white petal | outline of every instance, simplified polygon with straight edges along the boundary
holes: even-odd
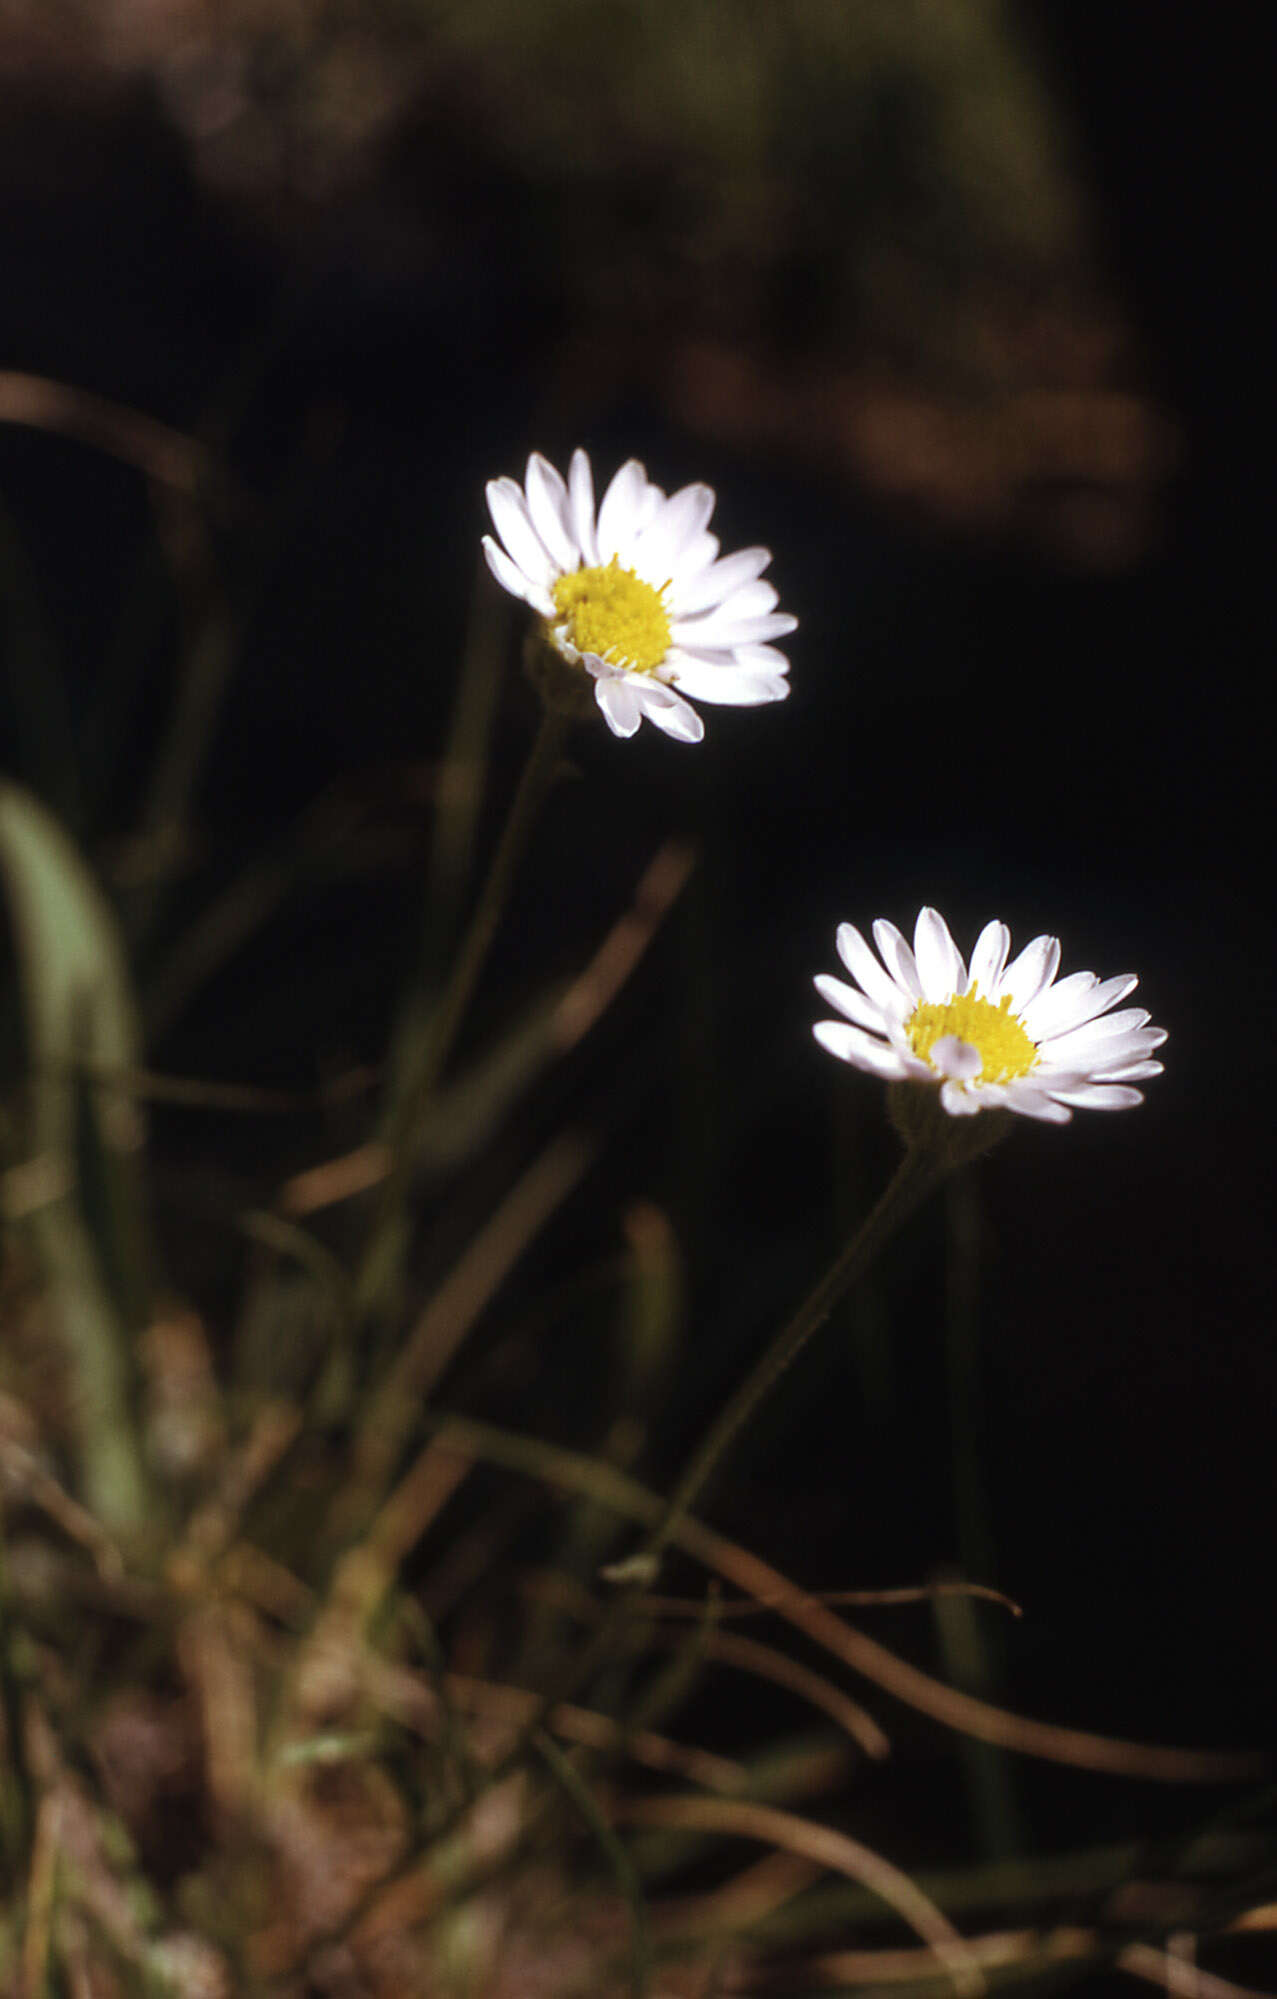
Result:
[[[767,671],[787,674],[790,669],[790,662],[786,655],[774,646],[767,644],[750,644],[746,643],[733,648],[734,655],[740,663],[760,667]]]
[[[764,548],[747,548],[694,571],[687,569],[676,578],[670,593],[671,610],[678,616],[687,616],[724,602],[734,590],[756,579],[771,561],[771,552]]]
[[[682,552],[705,530],[715,504],[714,489],[702,484],[693,484],[682,489],[665,501],[634,547],[633,564],[638,574],[658,587],[669,580]]]
[[[923,999],[923,990],[912,949],[896,926],[888,920],[878,918],[873,925],[873,938],[883,962],[897,984],[918,1000]]]
[[[530,605],[543,617],[551,617],[554,607],[549,593],[527,578],[510,557],[491,537],[484,535],[482,539],[482,547],[489,567],[496,579],[507,591]]]
[[[900,1021],[884,1015],[886,1035],[899,1057],[906,1075],[916,1080],[932,1083],[936,1080],[936,1073],[929,1062],[915,1054]]]
[[[674,566],[671,578],[671,604],[676,600],[675,593],[681,590],[685,582],[697,577],[713,565],[720,552],[720,541],[712,533],[702,532],[693,538],[682,551]]]
[[[1040,1042],[1056,1034],[1066,1032],[1090,1019],[1100,1008],[1092,1006],[1092,997],[1100,983],[1094,973],[1078,972],[1056,982],[1044,992],[1021,1015],[1026,1032],[1034,1039]]]
[[[946,1081],[940,1087],[940,1099],[943,1109],[952,1116],[969,1116],[978,1113],[982,1107],[979,1097],[963,1088],[958,1082]]]
[[[846,1023],[830,1021],[815,1023],[812,1033],[822,1047],[839,1059],[878,1076],[892,1080],[902,1080],[904,1070],[897,1054],[892,1048]]]
[[[1149,1043],[1139,1036],[1115,1040],[1074,1058],[1067,1064],[1041,1064],[1039,1070],[1044,1086],[1054,1091],[1061,1075],[1074,1075],[1079,1081],[1126,1079],[1126,1072],[1130,1067],[1148,1060],[1158,1043]]]
[[[733,648],[713,649],[702,647],[684,647],[675,640],[672,627],[671,642],[665,657],[667,664],[693,663],[714,670],[737,669],[744,663],[740,652]],[[772,668],[762,669],[771,672]]]
[[[980,1083],[977,1092],[981,1109],[989,1109],[1007,1107],[1007,1092],[1004,1085],[992,1083]]]
[[[935,909],[924,905],[915,924],[914,951],[919,980],[927,1000],[933,1003],[942,1003],[965,991],[968,982],[965,966],[944,920]]]
[[[813,983],[822,998],[854,1023],[871,1033],[881,1034],[885,1032],[884,1018],[880,1010],[857,989],[829,975],[821,974],[815,977]]]
[[[579,448],[573,452],[569,474],[569,492],[571,527],[575,539],[582,553],[585,565],[592,567],[598,564],[598,549],[595,516],[594,488],[591,464],[587,453]]]
[[[1068,980],[1058,980],[1022,1011],[1025,1030],[1037,1041],[1046,1041],[1055,1033],[1067,1033],[1106,1012],[1140,985],[1133,972],[1125,972],[1113,980],[1098,980],[1092,972],[1073,972]]]
[[[503,477],[487,482],[486,495],[490,514],[503,543],[517,565],[530,581],[547,590],[559,572],[532,524],[522,490],[514,480]]]
[[[729,705],[752,706],[786,698],[790,690],[788,682],[783,676],[749,672],[738,668],[733,664],[713,665],[671,653],[666,662],[680,691],[697,699]]]
[[[796,629],[798,620],[790,614],[776,612],[733,620],[727,614],[715,611],[697,619],[677,621],[680,642],[688,645],[720,649],[744,643],[763,642],[786,635]]]
[[[890,1020],[903,1021],[913,1009],[912,996],[899,988],[879,962],[859,931],[850,923],[839,924],[836,934],[836,946],[845,966],[859,985]]]
[[[642,715],[638,702],[631,687],[622,676],[608,675],[595,679],[595,699],[611,731],[620,738],[632,737],[640,727]]]
[[[1113,1110],[1133,1107],[1143,1102],[1143,1094],[1140,1090],[1117,1084],[1088,1084],[1073,1089],[1052,1091],[1057,1100],[1074,1107],[1101,1110]]]
[[[662,488],[647,480],[645,475],[645,483],[636,508],[634,523],[635,538],[653,524],[666,500],[667,496]]]
[[[560,572],[570,572],[579,565],[579,549],[570,531],[567,487],[559,472],[540,454],[532,452],[527,462],[525,486],[526,499],[533,526]]]
[[[621,467],[610,482],[599,509],[597,525],[597,545],[600,563],[607,564],[615,554],[629,567],[631,549],[640,527],[640,517],[647,496],[648,484],[643,465],[632,458]]]
[[[779,600],[778,593],[772,584],[765,579],[759,578],[733,591],[717,608],[724,620],[737,621],[752,619],[773,611]]]
[[[1094,1074],[1090,1080],[1097,1082],[1137,1082],[1147,1080],[1164,1073],[1164,1064],[1153,1059],[1125,1064],[1113,1069],[1105,1069]]]
[[[1016,1081],[1005,1086],[1005,1103],[1008,1108],[1018,1113],[1032,1117],[1040,1121],[1061,1124],[1071,1121],[1071,1112],[1066,1106],[1058,1104],[1041,1090],[1023,1082]]]
[[[1156,1035],[1156,1030],[1132,1030],[1105,1037],[1097,1036],[1093,1025],[1043,1045],[1039,1051],[1039,1064],[1055,1073],[1063,1071],[1089,1073],[1096,1063],[1112,1051],[1128,1051],[1121,1059],[1142,1059],[1160,1044],[1157,1038],[1145,1039],[1145,1035]]]
[[[999,920],[992,920],[985,925],[978,938],[971,958],[969,974],[971,982],[978,985],[981,996],[995,1003],[999,995],[998,988],[1010,949],[1010,932],[1007,926]]]
[[[1042,935],[1032,941],[1006,969],[1000,982],[999,997],[1009,993],[1015,1013],[1020,1014],[1053,982],[1060,960],[1060,944],[1058,938]]]
[[[955,1035],[946,1035],[937,1039],[930,1052],[932,1064],[939,1073],[956,1082],[969,1082],[978,1077],[983,1067],[983,1058],[977,1048]]]
[[[1148,1015],[1144,1009],[1129,1009],[1097,1019],[1043,1044],[1041,1050],[1042,1058],[1060,1067],[1090,1066],[1095,1056],[1118,1044],[1140,1043],[1140,1054],[1147,1054],[1167,1038],[1165,1030],[1146,1026]]]
[[[646,718],[674,740],[690,743],[700,742],[705,734],[703,721],[693,708],[671,689],[663,688],[649,677],[635,675],[630,682]]]
[[[1093,1068],[1099,1061],[1110,1067],[1119,1047],[1123,1050],[1121,1060],[1145,1059],[1164,1044],[1168,1038],[1166,1029],[1150,1026],[1102,1038],[1087,1048],[1085,1059]],[[1078,1031],[1079,1036],[1086,1035],[1094,1030],[1089,1027]],[[1044,1053],[1053,1054],[1057,1044],[1052,1043]],[[1103,1026],[1102,1021],[1094,1026]]]

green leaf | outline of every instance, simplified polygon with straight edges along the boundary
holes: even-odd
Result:
[[[19,968],[31,1071],[30,1155],[25,1166],[7,1176],[9,1211],[28,1224],[44,1267],[74,1371],[81,1479],[85,1500],[112,1532],[130,1536],[145,1517],[145,1486],[129,1396],[129,1332],[144,1312],[144,1254],[134,1165],[143,1134],[136,1106],[118,1082],[139,1067],[139,1035],[123,951],[113,913],[70,839],[49,812],[24,790],[0,783],[0,878],[7,898]]]

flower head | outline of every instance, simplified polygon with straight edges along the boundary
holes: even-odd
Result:
[[[487,484],[488,507],[502,545],[485,535],[484,552],[497,582],[538,612],[549,640],[564,659],[592,675],[596,702],[615,735],[633,736],[645,717],[677,741],[696,742],[703,737],[703,722],[684,697],[732,705],[753,705],[783,699],[788,693],[788,659],[771,642],[795,629],[796,618],[776,610],[777,592],[761,578],[771,552],[758,546],[722,557],[718,539],[707,531],[716,496],[708,485],[692,484],[669,496],[649,481],[640,462],[628,460],[613,477],[596,509],[590,457],[580,448],[573,455],[567,482],[539,453],[529,457],[524,488],[507,476]]]
[[[938,911],[924,907],[917,918],[912,949],[895,925],[881,919],[872,926],[878,957],[854,925],[839,925],[836,949],[856,985],[820,974],[816,989],[845,1019],[817,1022],[814,1036],[832,1055],[889,1080],[938,1085],[940,1106],[953,1117],[998,1108],[1057,1123],[1069,1122],[1074,1108],[1121,1109],[1143,1101],[1136,1083],[1161,1073],[1162,1064],[1148,1058],[1167,1036],[1141,1007],[1112,1011],[1138,984],[1134,974],[1102,980],[1087,971],[1056,980],[1061,955],[1058,938],[1040,935],[1008,963],[1011,933],[996,919],[983,928],[967,966]]]

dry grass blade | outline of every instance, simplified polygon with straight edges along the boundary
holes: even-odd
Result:
[[[43,1512],[68,1539],[89,1553],[99,1577],[107,1583],[123,1578],[125,1566],[120,1548],[94,1515],[76,1501],[52,1476],[39,1454],[21,1441],[6,1436],[0,1430],[0,1487],[9,1497],[20,1495],[27,1503]],[[6,1412],[0,1404],[0,1421]]]
[[[637,967],[696,865],[694,851],[683,842],[671,839],[660,848],[640,878],[631,908],[614,924],[581,974],[564,990],[548,1016],[548,1035],[553,1055],[562,1056],[580,1041],[614,1002]],[[392,1169],[392,1148],[381,1141],[371,1141],[292,1177],[282,1191],[281,1204],[290,1215],[305,1215],[351,1199],[383,1183]]]
[[[1277,1929],[1277,1901],[1255,1907],[1236,1918],[1229,1928],[1235,1931],[1253,1931]]]
[[[988,1585],[959,1580],[869,1590],[846,1589],[812,1592],[812,1600],[828,1607],[895,1607],[953,1597],[991,1602],[1005,1609],[1016,1619],[1024,1617],[1023,1607],[1004,1592]],[[703,1616],[702,1600],[649,1594],[644,1599],[646,1608],[657,1615],[693,1619]],[[720,1602],[716,1614],[723,1620],[762,1616],[780,1608],[780,1601],[760,1597]]]
[[[259,1411],[247,1441],[228,1464],[217,1494],[192,1516],[183,1542],[168,1559],[168,1575],[175,1587],[197,1593],[207,1565],[225,1550],[234,1536],[246,1506],[297,1437],[302,1421],[301,1413],[291,1404],[273,1403]]]
[[[939,1908],[898,1868],[844,1833],[777,1808],[748,1802],[698,1798],[651,1798],[623,1803],[618,1812],[630,1823],[709,1832],[756,1839],[808,1859],[871,1890],[922,1938],[961,1993],[976,1993],[985,1990],[985,1981],[969,1946]]]
[[[323,1607],[297,1658],[291,1677],[292,1700],[281,1702],[274,1732],[276,1745],[284,1740],[298,1713],[327,1709],[338,1692],[352,1691],[366,1676],[365,1627],[396,1580],[403,1561],[469,1473],[473,1458],[437,1438],[425,1447],[378,1513],[367,1534],[344,1554],[336,1566]]]
[[[1144,1744],[1028,1719],[944,1685],[850,1626],[760,1558],[695,1519],[681,1522],[674,1537],[686,1553],[744,1593],[758,1599],[856,1672],[942,1725],[1010,1750],[1075,1767],[1163,1782],[1218,1783],[1254,1777],[1268,1766],[1265,1758],[1254,1753],[1188,1749]],[[646,1526],[659,1518],[663,1506],[655,1494],[609,1464],[496,1427],[448,1417],[445,1430],[465,1448],[546,1483],[587,1494]]]
[[[208,467],[202,445],[135,409],[41,376],[0,370],[0,421],[71,437],[132,465],[150,479],[188,495],[195,493]]]
[[[556,1782],[560,1785],[590,1829],[611,1866],[631,1913],[632,1950],[631,1999],[644,1999],[650,1990],[651,1974],[650,1928],[642,1885],[627,1850],[617,1836],[590,1789],[581,1778],[570,1759],[563,1754],[548,1736],[540,1735],[536,1745]]]
[[[1024,1976],[1039,1976],[1055,1966],[1105,1957],[1104,1939],[1096,1930],[1063,1926],[1048,1932],[1032,1929],[997,1932],[967,1939],[968,1950],[984,1972],[1020,1971]],[[837,1950],[803,1961],[803,1976],[827,1985],[878,1987],[929,1983],[935,1974],[930,1952],[908,1949]],[[1271,1995],[1241,1986],[1155,1945],[1136,1943],[1121,1948],[1111,1960],[1117,1968],[1185,1999],[1271,1999]],[[746,1975],[746,1988],[766,1983],[769,1974],[762,1968]]]
[[[831,1681],[772,1647],[733,1633],[715,1633],[708,1641],[708,1655],[717,1662],[738,1667],[787,1690],[817,1708],[858,1744],[865,1754],[877,1761],[890,1754],[890,1740],[872,1717]]]
[[[51,1948],[53,1921],[56,1903],[61,1840],[62,1798],[54,1792],[43,1797],[37,1809],[26,1904],[26,1930],[22,1951],[23,1992],[27,1999],[43,1999],[50,1989]]]
[[[557,1136],[526,1172],[475,1237],[411,1329],[386,1379],[372,1396],[356,1438],[350,1479],[340,1502],[341,1524],[348,1528],[357,1523],[369,1502],[384,1486],[418,1418],[421,1403],[428,1396],[507,1274],[582,1178],[594,1154],[593,1140],[576,1131]]]
[[[802,1976],[825,1985],[874,1987],[931,1983],[937,1970],[931,1950],[904,1947],[831,1951],[803,1960]],[[1095,1933],[1081,1929],[1059,1929],[1048,1934],[1032,1929],[1021,1929],[965,1939],[966,1950],[982,1972],[998,1972],[1021,1966],[1026,1972],[1093,1956],[1098,1948]],[[744,1989],[763,1985],[772,1975],[762,1966],[745,1973]]]
[[[1216,1974],[1203,1971],[1193,1962],[1148,1944],[1133,1944],[1123,1948],[1116,1957],[1117,1966],[1131,1975],[1161,1986],[1174,1999],[1273,1999],[1271,1994],[1237,1984]]]
[[[256,1799],[258,1784],[258,1716],[250,1653],[251,1635],[233,1606],[226,1608],[209,1606],[193,1613],[178,1634],[178,1657],[199,1709],[205,1751],[207,1792],[214,1807],[232,1827]]]
[[[940,1683],[834,1615],[753,1554],[693,1520],[679,1538],[685,1550],[745,1591],[764,1593],[778,1613],[843,1662],[905,1703],[956,1731],[1007,1749],[1080,1768],[1171,1783],[1217,1783],[1254,1776],[1265,1767],[1263,1758],[1249,1752],[1223,1752],[1144,1744],[1025,1718]]]
[[[820,1674],[762,1642],[715,1630],[705,1632],[704,1656],[770,1680],[821,1711],[876,1761],[890,1754],[890,1741],[874,1719],[849,1696]],[[595,1599],[570,1578],[544,1573],[528,1579],[527,1593],[588,1622],[599,1615]],[[685,1600],[647,1598],[643,1599],[645,1610],[660,1612],[665,1602],[679,1601],[681,1617]]]
[[[565,1051],[583,1037],[613,1002],[641,960],[658,929],[686,885],[696,864],[696,851],[685,842],[673,838],[663,844],[645,870],[636,887],[632,905],[613,926],[582,973],[572,982],[557,1006],[553,1026],[560,1050]]]
[[[584,1747],[622,1752],[637,1763],[665,1774],[677,1774],[712,1791],[734,1794],[745,1789],[749,1774],[739,1762],[692,1746],[685,1746],[648,1730],[631,1730],[603,1714],[566,1703],[553,1710],[546,1724],[553,1732]],[[471,1709],[519,1728],[538,1710],[539,1698],[527,1690],[451,1672],[443,1679],[447,1694],[459,1707]]]
[[[353,1070],[327,1087],[307,1092],[284,1091],[256,1085],[215,1082],[160,1073],[140,1068],[126,1068],[81,1057],[69,1062],[41,1065],[48,1073],[78,1075],[95,1084],[106,1094],[176,1107],[248,1115],[289,1115],[325,1108],[369,1091],[376,1080],[375,1070],[364,1068]]]
[[[662,1936],[735,1935],[773,1913],[816,1881],[823,1870],[815,1860],[788,1852],[771,1851],[717,1888],[702,1894],[664,1898],[657,1912],[657,1925]]]
[[[280,1194],[280,1205],[286,1213],[296,1216],[308,1215],[357,1197],[381,1183],[390,1171],[391,1149],[381,1141],[370,1141],[351,1151],[295,1175],[287,1181]]]

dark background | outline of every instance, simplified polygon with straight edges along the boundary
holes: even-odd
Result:
[[[1030,1713],[1150,1740],[1263,1746],[1271,1733],[1273,1510],[1271,723],[1263,723],[1266,476],[1255,428],[1266,375],[1254,303],[1257,126],[1245,111],[1252,52],[1222,9],[1184,29],[1150,6],[1016,9],[1004,17],[1047,103],[1077,227],[1018,238],[936,206],[950,176],[903,53],[847,129],[819,108],[768,156],[784,200],[734,247],[716,249],[697,157],[626,133],[576,165],[520,139],[518,81],[491,51],[424,61],[416,87],[326,180],[272,158],[229,172],[138,63],[96,66],[32,31],[0,70],[0,364],[92,390],[212,440],[229,468],[210,537],[233,669],[152,968],[189,914],[322,797],[353,813],[368,866],[323,866],[163,1032],[148,1059],[175,1072],[303,1088],[328,1067],[379,1060],[415,946],[432,762],[443,739],[460,651],[477,622],[510,652],[486,831],[517,772],[536,710],[516,672],[517,624],[475,566],[485,478],[585,441],[605,471],[633,452],[662,484],[713,482],[724,545],[767,541],[784,607],[796,610],[791,701],[776,710],[709,712],[703,748],[578,731],[579,781],[555,795],[476,1013],[475,1039],[504,1020],[545,969],[579,964],[669,830],[699,842],[701,872],[619,1010],[525,1112],[509,1154],[600,1100],[611,1107],[605,1161],[533,1264],[528,1293],[614,1234],[617,1209],[636,1194],[665,1203],[687,1254],[690,1308],[678,1403],[644,1467],[654,1480],[887,1173],[893,1150],[875,1083],[829,1063],[810,1040],[812,972],[834,969],[833,926],[938,905],[966,945],[989,914],[1063,936],[1066,969],[1140,970],[1142,999],[1170,1031],[1164,1075],[1139,1113],[1017,1133],[947,1210],[948,1231],[976,1228],[976,1518],[956,1509],[946,1351],[946,1215],[922,1217],[788,1383],[716,1491],[716,1517],[811,1585],[881,1585],[964,1568],[1019,1598],[1026,1620],[991,1634],[986,1684]],[[5,425],[0,456],[8,577],[0,741],[14,770],[64,810],[121,894],[186,613],[138,474],[72,441]],[[208,1221],[359,1130],[280,1121],[252,1127],[174,1112],[156,1114],[157,1218],[174,1277],[213,1312],[233,1305],[239,1255]],[[1209,1800],[1017,1765],[1013,1781],[1038,1846],[1172,1830],[1204,1817]],[[61,679],[72,759],[13,689],[43,661]],[[934,1664],[925,1612],[893,1613],[881,1635]],[[916,1858],[951,1852],[920,1793],[911,1810]],[[545,1411],[568,1441],[589,1441],[588,1417],[567,1400]],[[898,1768],[876,1780],[883,1823],[905,1810]]]

